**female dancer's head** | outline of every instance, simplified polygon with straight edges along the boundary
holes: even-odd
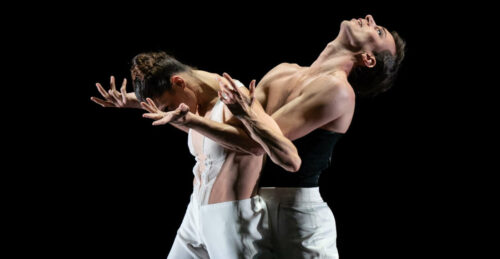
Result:
[[[189,106],[191,111],[195,110],[198,103],[197,96],[195,93],[197,87],[193,68],[182,63],[163,52],[151,52],[147,53],[141,53],[135,56],[132,61],[131,73],[135,94],[139,101],[145,102],[146,98],[151,98],[158,105],[160,110],[172,110],[178,107],[180,103],[184,103]]]
[[[370,14],[363,18],[342,21],[338,39],[345,43],[348,49],[355,53],[355,64],[349,75],[349,82],[358,93],[362,95],[375,95],[386,91],[391,87],[405,54],[405,42],[396,31],[390,32],[384,27],[377,24]]]

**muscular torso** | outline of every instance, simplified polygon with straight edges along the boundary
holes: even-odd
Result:
[[[281,108],[283,106],[304,93],[310,90],[307,88],[312,88],[310,83],[314,81],[319,76],[326,76],[324,75],[312,75],[307,67],[301,67],[296,64],[282,63],[274,68],[265,75],[259,83],[255,91],[255,97],[262,105],[266,112],[271,115]],[[348,112],[346,112],[338,118],[323,125],[320,128],[334,132],[345,133],[350,125],[354,111],[354,105],[348,108]],[[340,81],[345,81],[344,87],[350,88],[350,86],[345,78],[342,77],[335,74],[331,74],[327,76],[337,77]],[[348,91],[352,91],[352,89],[347,89]]]

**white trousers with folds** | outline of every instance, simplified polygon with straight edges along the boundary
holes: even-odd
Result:
[[[314,188],[290,188],[264,187],[259,190],[259,194],[265,201],[268,207],[272,237],[274,252],[278,258],[291,258],[298,259],[321,258],[338,259],[336,225],[333,214],[327,203],[322,200],[318,187]]]
[[[207,258],[219,259],[240,258],[274,258],[271,251],[270,233],[267,208],[262,198],[258,195],[248,199],[211,204],[201,205],[192,194],[185,216],[179,229],[167,259],[184,259]]]

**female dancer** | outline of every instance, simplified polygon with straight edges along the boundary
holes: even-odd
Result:
[[[272,258],[269,239],[267,207],[261,198],[257,194],[257,182],[262,165],[263,151],[259,144],[253,141],[244,130],[238,127],[239,122],[219,99],[217,94],[220,89],[216,79],[218,75],[204,71],[193,69],[179,62],[163,52],[140,54],[134,57],[131,71],[134,82],[135,95],[127,92],[125,79],[119,94],[111,77],[111,89],[107,93],[101,85],[97,84],[98,89],[105,99],[92,98],[93,101],[105,107],[139,107],[139,100],[143,101],[140,106],[150,112],[142,116],[158,120],[152,124],[159,125],[169,123],[188,133],[188,147],[197,162],[193,169],[194,179],[191,200],[168,257],[170,258]],[[290,170],[297,170],[300,164],[296,149],[290,141],[282,135],[276,123],[266,114],[277,139],[281,139],[281,152],[289,154],[280,156],[287,160],[275,161]],[[237,147],[230,149],[224,148],[236,143]]]

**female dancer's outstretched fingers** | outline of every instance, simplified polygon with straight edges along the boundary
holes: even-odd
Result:
[[[159,116],[163,117],[162,118],[153,122],[152,125],[154,126],[163,125],[169,123],[171,120],[172,122],[173,114],[175,112],[169,112]]]
[[[121,107],[122,106],[121,97],[117,96],[116,93],[117,93],[116,89],[110,89],[108,92],[111,97],[113,98],[114,102],[115,103],[116,103],[118,107]]]
[[[110,76],[110,90],[116,91],[115,80],[114,76]]]
[[[142,117],[151,119],[155,120],[158,120],[163,118],[163,115],[156,113],[146,113],[142,115],[144,116]]]
[[[148,98],[146,99],[150,106],[155,112],[159,111],[159,110],[154,102],[151,98]]]
[[[122,101],[124,105],[128,102],[127,101],[126,95],[127,97],[126,88],[127,80],[125,77],[122,83],[122,86],[120,90],[122,98]]]
[[[107,101],[111,101],[111,99],[109,98],[111,98],[104,88],[102,86],[100,83],[96,83],[96,86],[99,92]]]
[[[115,106],[112,102],[106,101],[96,97],[91,97],[91,100],[96,103],[102,106],[103,107],[115,107]]]
[[[141,107],[145,110],[151,113],[155,113],[156,112],[148,103],[142,102],[141,103]]]

